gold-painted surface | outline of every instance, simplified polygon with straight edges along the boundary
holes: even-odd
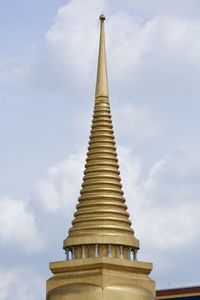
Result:
[[[116,149],[109,103],[107,78],[105,46],[104,27],[105,16],[100,16],[101,24],[100,33],[99,59],[98,64],[96,90],[96,97],[91,131],[83,180],[82,187],[77,208],[68,237],[64,242],[64,248],[74,245],[81,244],[102,243],[110,243],[131,246],[135,248],[139,248],[139,242],[134,236],[134,232],[131,227],[131,223],[123,194]]]
[[[105,18],[102,14],[100,17],[101,24],[100,31],[99,54],[98,59],[97,75],[96,86],[95,97],[107,97],[109,96],[108,89],[107,67],[106,60],[105,41],[104,24]]]
[[[102,300],[124,299],[129,300],[133,299],[144,300],[153,300],[155,295],[155,283],[148,276],[152,268],[152,264],[148,263],[133,261],[115,259],[111,259],[104,257],[99,258],[80,260],[55,262],[50,264],[50,269],[55,275],[47,281],[47,300],[71,300],[75,299],[88,300]]]
[[[99,55],[96,90],[96,97],[90,138],[86,162],[82,187],[77,208],[68,237],[64,241],[64,249],[72,254],[72,260],[54,262],[50,263],[50,269],[54,276],[47,280],[47,300],[147,300],[151,300],[155,299],[155,282],[150,279],[149,275],[152,269],[152,264],[134,260],[130,260],[130,251],[134,251],[134,255],[131,259],[135,259],[135,250],[139,248],[139,242],[134,236],[134,232],[131,226],[127,209],[123,195],[116,150],[109,104],[106,63],[104,32],[104,16],[100,16],[101,25]]]
[[[68,237],[68,238],[64,240],[64,248],[75,245],[81,245],[94,243],[95,244],[116,244],[121,245],[121,244],[129,246],[132,246],[136,248],[139,248],[139,241],[133,236],[131,240],[130,237],[131,236],[123,236],[118,234],[108,235],[102,235],[88,234],[88,236],[84,236]]]

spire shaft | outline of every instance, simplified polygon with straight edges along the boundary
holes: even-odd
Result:
[[[107,73],[106,56],[105,45],[105,41],[104,24],[105,18],[102,14],[100,17],[101,24],[100,27],[100,37],[99,48],[98,65],[97,72],[96,89],[95,96],[96,98],[101,97],[108,97],[109,93],[108,92],[108,82]]]
[[[88,150],[86,161],[82,187],[78,201],[77,210],[73,217],[75,217],[72,223],[72,227],[69,231],[69,236],[64,242],[64,248],[72,247],[72,245],[112,244],[129,246],[138,249],[139,247],[139,242],[134,236],[134,232],[132,228],[124,198],[122,188],[114,136],[108,93],[108,87],[106,65],[105,40],[104,33],[104,22],[105,18],[102,14],[100,17],[101,24],[100,31],[100,40],[96,90],[96,97]]]

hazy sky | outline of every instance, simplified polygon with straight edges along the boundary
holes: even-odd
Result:
[[[98,17],[103,11],[107,18],[105,26],[111,109],[117,145],[123,187],[136,237],[142,242],[138,259],[154,262],[154,268],[151,277],[155,279],[159,288],[199,284],[200,254],[200,85],[200,0],[188,0],[95,0],[48,1],[30,0],[0,0],[0,213],[0,300],[45,300],[45,280],[51,276],[48,266],[49,261],[61,260],[65,258],[62,243],[70,226],[80,189],[93,109],[99,33],[99,22]]]

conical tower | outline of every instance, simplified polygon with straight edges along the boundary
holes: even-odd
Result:
[[[77,299],[98,300],[125,299],[129,300],[138,297],[142,299],[154,299],[154,283],[148,276],[152,269],[152,264],[137,261],[136,253],[139,248],[139,241],[135,238],[127,210],[123,194],[117,156],[110,109],[109,100],[106,58],[104,26],[105,17],[101,14],[100,19],[100,39],[94,111],[87,155],[82,186],[73,222],[67,238],[64,241],[64,248],[66,252],[66,261],[50,263],[50,268],[54,276],[47,281],[47,300],[68,300]]]
[[[85,246],[90,244],[100,248],[102,244],[108,245],[112,248],[113,245],[121,245],[130,247],[129,251],[136,250],[139,248],[139,241],[134,237],[134,233],[130,226],[131,222],[128,218],[127,208],[123,194],[115,144],[109,101],[107,72],[105,47],[104,24],[105,17],[101,14],[100,19],[101,23],[100,32],[100,37],[99,52],[94,110],[91,133],[90,137],[82,187],[81,194],[73,222],[73,226],[69,231],[69,236],[64,242],[64,248],[71,251],[73,245]],[[76,252],[80,252],[77,246],[74,255],[77,256]]]

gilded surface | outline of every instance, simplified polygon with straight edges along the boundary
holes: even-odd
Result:
[[[66,250],[67,260],[50,263],[50,269],[53,274],[51,278],[47,280],[47,300],[153,300],[155,297],[155,282],[148,277],[153,267],[151,263],[137,261],[136,253],[139,248],[139,242],[134,236],[134,232],[132,228],[124,198],[122,188],[117,157],[109,103],[104,31],[104,23],[105,17],[101,14],[100,40],[94,113],[82,187],[77,208],[68,237],[64,241],[64,249]]]
[[[107,97],[109,96],[108,89],[107,68],[106,59],[105,42],[104,29],[104,24],[105,18],[102,14],[100,17],[101,24],[100,31],[99,56],[98,59],[97,78],[96,85],[95,97]]]
[[[134,236],[134,232],[132,228],[123,194],[115,143],[108,94],[107,74],[106,63],[105,43],[104,30],[104,16],[100,16],[101,23],[100,32],[100,38],[99,55],[97,72],[96,95],[92,125],[86,162],[82,187],[74,219],[72,223],[72,227],[69,231],[69,236],[64,242],[64,248],[74,245],[83,244],[104,244],[108,243],[132,246],[139,249],[139,242]]]
[[[126,299],[128,300],[137,298],[142,300],[147,299],[153,299],[155,287],[153,282],[148,276],[152,268],[152,264],[143,262],[136,261],[122,260],[104,257],[100,258],[80,260],[63,261],[52,263],[50,265],[50,270],[54,273],[54,277],[50,278],[47,282],[47,300],[68,299],[81,299],[79,296],[84,300],[101,299],[105,300],[118,299]],[[72,293],[74,297],[70,298]],[[59,298],[62,294],[64,295],[60,298]]]

